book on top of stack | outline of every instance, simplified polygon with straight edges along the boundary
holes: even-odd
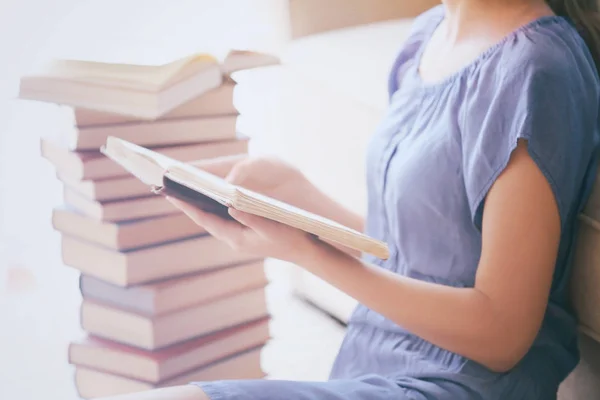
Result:
[[[81,325],[88,336],[72,341],[67,360],[75,366],[75,383],[82,398],[114,395],[186,383],[195,380],[248,379],[265,377],[260,365],[261,349],[269,339],[269,318],[265,296],[266,279],[262,259],[230,250],[113,161],[101,154],[99,150],[109,136],[119,137],[185,162],[247,153],[249,139],[235,129],[238,113],[233,104],[234,81],[228,76],[233,71],[275,64],[277,60],[270,55],[246,51],[232,51],[222,62],[210,55],[198,54],[158,65],[134,65],[72,60],[56,60],[41,71],[21,78],[20,98],[50,103],[53,118],[47,126],[49,134],[41,140],[41,153],[55,168],[56,176],[64,185],[64,204],[53,211],[52,224],[62,237],[62,262],[80,272]]]
[[[137,59],[135,63],[125,62],[107,62],[100,60],[54,59],[40,65],[33,71],[21,78],[19,94],[19,98],[66,105],[79,109],[91,110],[114,114],[109,120],[126,123],[128,119],[155,120],[229,81],[231,73],[241,70],[277,64],[279,59],[270,55],[252,51],[232,50],[221,61],[213,55],[202,53],[187,55],[174,60],[165,60],[160,57]],[[72,110],[75,125],[81,126],[90,122],[85,111]]]

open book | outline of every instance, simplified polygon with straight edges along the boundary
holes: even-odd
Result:
[[[335,222],[268,197],[229,183],[218,177],[193,166],[170,158],[150,150],[114,137],[108,137],[106,145],[100,150],[105,154],[152,188],[155,193],[168,195],[193,204],[202,209],[225,218],[231,218],[228,213],[228,208],[232,208],[279,222],[310,233],[322,239],[359,251],[371,254],[382,259],[388,259],[389,251],[386,244]]]
[[[93,61],[60,59],[49,62],[38,71],[21,78],[19,98],[44,101],[100,111],[133,116],[145,119],[155,119],[188,101],[220,85],[222,81],[222,75],[218,61],[212,56],[205,54],[195,54],[165,63],[157,64],[140,64],[110,63]]]
[[[223,76],[238,70],[276,64],[280,61],[275,57],[263,53],[239,50],[232,50],[221,60],[210,54],[201,53],[188,55],[174,60],[166,60],[161,57],[144,61],[110,62],[92,60],[60,59],[54,60],[44,65],[36,71],[21,78],[19,98],[49,102],[80,108],[153,120],[221,85],[223,81]]]

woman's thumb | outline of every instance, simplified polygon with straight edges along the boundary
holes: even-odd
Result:
[[[207,172],[220,177],[224,178],[230,174],[235,165],[244,160],[249,156],[246,154],[240,154],[236,155],[226,156],[208,159],[204,159],[190,162],[190,164]]]
[[[245,163],[241,163],[233,166],[224,179],[228,182],[234,185],[241,185],[242,187],[248,173],[247,168],[243,168]]]

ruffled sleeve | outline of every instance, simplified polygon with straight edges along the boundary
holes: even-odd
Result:
[[[463,169],[466,190],[473,222],[480,230],[485,198],[492,185],[506,167],[519,139],[527,141],[528,151],[548,181],[553,191],[563,224],[583,207],[577,200],[586,196],[582,191],[589,191],[591,178],[595,173],[596,151],[598,144],[598,85],[595,71],[571,68],[565,60],[544,59],[544,55],[538,55],[519,65],[496,65],[493,70],[480,72],[480,79],[471,86],[465,96],[464,127],[462,135]]]

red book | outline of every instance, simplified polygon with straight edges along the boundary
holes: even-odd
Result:
[[[75,376],[76,386],[80,396],[85,399],[112,396],[149,390],[157,388],[187,384],[196,381],[232,380],[249,379],[262,379],[265,375],[260,366],[261,347],[253,350],[233,356],[163,382],[155,384],[98,371],[82,367],[76,367]]]
[[[203,367],[241,352],[261,346],[269,340],[269,318],[265,318],[194,339],[162,350],[152,352],[142,350],[91,336],[77,342],[72,342],[69,347],[69,362],[77,366],[154,384],[158,384]]]
[[[156,350],[189,340],[196,337],[262,318],[268,315],[264,288],[257,288],[197,305],[167,314],[154,317],[142,315],[110,306],[86,300],[82,301],[81,312],[81,323],[84,330],[95,336],[147,350]]]
[[[155,196],[151,193],[147,196],[121,200],[100,202],[86,198],[65,186],[64,193],[64,201],[67,206],[95,220],[102,221],[118,222],[127,220],[148,218],[170,214],[174,214],[179,212],[174,206],[162,198]]]
[[[84,215],[73,210],[57,208],[53,210],[52,223],[55,230],[67,236],[74,237],[112,250],[123,251],[160,244],[200,235],[207,232],[196,224],[188,217],[182,213],[169,214],[155,217],[115,222],[104,221]]]
[[[259,261],[232,266],[149,284],[127,287],[114,285],[93,277],[82,275],[80,279],[80,288],[83,298],[136,313],[153,317],[166,314],[211,301],[255,288],[263,287],[268,283],[264,268],[263,261]]]
[[[119,286],[129,286],[158,281],[179,276],[210,270],[257,260],[255,255],[232,251],[228,245],[209,235],[207,235],[121,252],[105,248],[70,237],[62,236],[62,250],[63,260],[65,264],[74,268],[85,274]]]

